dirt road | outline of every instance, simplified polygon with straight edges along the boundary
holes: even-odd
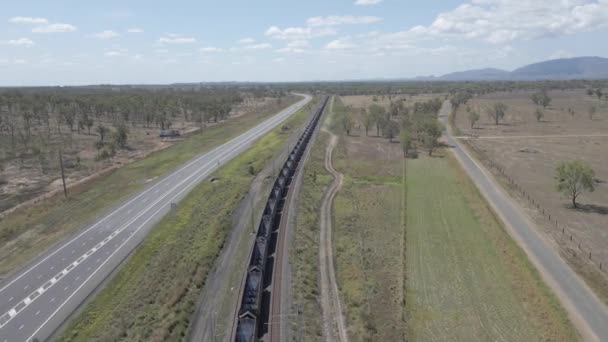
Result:
[[[321,279],[321,303],[326,340],[346,342],[348,338],[338,290],[335,272],[333,253],[332,234],[332,208],[334,199],[336,195],[341,188],[343,183],[343,175],[334,169],[332,161],[332,157],[333,151],[338,141],[338,137],[332,133],[324,129],[328,133],[332,136],[326,150],[325,161],[325,168],[333,175],[334,179],[324,196],[321,208],[320,235],[320,248],[319,255]]]

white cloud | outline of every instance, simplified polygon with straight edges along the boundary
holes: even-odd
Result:
[[[462,4],[453,10],[439,14],[430,26],[417,26],[409,30],[410,35],[422,38],[435,38],[439,37],[450,38],[458,38],[479,40],[495,44],[501,44],[519,40],[531,40],[590,31],[608,27],[608,1],[570,0],[559,1],[549,0],[526,1],[486,0],[472,0],[468,3]]]
[[[247,37],[249,38],[244,38],[239,40],[238,43],[241,44],[251,44],[255,43],[255,39],[251,38]]]
[[[48,24],[48,25],[33,27],[32,32],[37,33],[58,33],[73,32],[77,30],[78,29],[74,26],[69,24],[61,23],[56,23],[52,24]]]
[[[316,17],[312,17],[307,20],[307,25],[311,27],[334,26],[350,24],[350,25],[357,24],[369,24],[381,21],[382,18],[374,16],[318,16]]]
[[[212,53],[224,51],[220,48],[214,47],[204,47],[199,49],[199,51],[203,53]]]
[[[306,53],[311,46],[308,40],[296,40],[288,43],[285,48],[279,49],[278,48],[277,52],[286,53]]]
[[[310,27],[290,27],[282,29],[276,26],[271,26],[265,33],[265,35],[276,39],[285,40],[305,40],[320,37],[334,35],[337,33],[334,28],[328,27],[318,27],[314,28]]]
[[[144,30],[140,28],[135,27],[133,28],[129,28],[127,31],[127,33],[143,33],[144,31]]]
[[[355,5],[360,6],[369,6],[378,4],[382,2],[384,0],[356,0],[355,3]]]
[[[8,45],[17,46],[23,46],[27,47],[35,45],[35,42],[27,38],[20,38],[18,39],[14,39],[6,41],[7,46]]]
[[[285,61],[285,59],[281,57],[277,58],[276,58],[272,60],[273,62],[280,63]]]
[[[17,16],[9,19],[10,24],[11,23],[20,24],[47,24],[48,22],[49,21],[45,18],[35,17],[29,17]]]
[[[104,30],[93,35],[96,37],[100,39],[104,39],[105,40],[115,38],[120,36],[121,35],[115,32],[116,31],[108,30]]]
[[[262,44],[257,44],[247,45],[243,47],[243,49],[248,50],[259,50],[268,49],[272,48],[272,45],[268,43],[260,43]]]
[[[307,40],[320,37],[335,35],[337,34],[336,27],[342,25],[369,24],[377,22],[382,20],[382,18],[373,16],[319,16],[309,18],[306,22],[306,26],[300,27],[288,27],[283,29],[277,26],[271,26],[266,30],[265,35],[280,40]]]
[[[173,34],[169,34],[165,37],[163,37],[159,38],[158,42],[162,44],[188,44],[195,43],[197,39],[190,37],[183,37],[179,35]]]
[[[341,40],[337,39],[339,40],[334,40],[328,43],[325,47],[326,50],[343,50],[352,49],[356,47],[355,45],[345,40]]]

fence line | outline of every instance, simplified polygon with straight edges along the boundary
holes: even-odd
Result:
[[[570,249],[572,253],[573,257],[577,257],[577,248],[580,256],[588,259],[591,264],[599,268],[599,270],[608,273],[608,264],[598,254],[594,254],[592,248],[586,245],[576,237],[574,231],[564,224],[560,224],[558,220],[535,199],[521,186],[510,176],[506,172],[504,167],[490,158],[485,152],[470,142],[465,142],[473,151],[481,157],[480,160],[485,160],[490,167],[495,170],[508,181],[512,188],[518,191],[521,196],[528,201],[537,212],[546,220],[557,229],[561,229],[562,234],[565,239],[571,241]]]

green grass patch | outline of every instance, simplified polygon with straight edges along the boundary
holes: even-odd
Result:
[[[180,202],[176,211],[164,217],[103,290],[85,307],[83,312],[70,323],[60,341],[178,341],[186,338],[196,304],[207,275],[220,251],[232,227],[232,215],[238,204],[249,189],[254,177],[249,171],[251,165],[257,173],[281,149],[292,132],[308,118],[307,110],[302,110],[286,121],[289,131],[281,133],[280,127],[260,139],[247,151],[229,162],[212,176],[219,179],[215,182],[202,182]]]
[[[275,113],[277,108],[241,116],[208,128],[201,134],[195,134],[166,149],[152,154],[146,158],[129,164],[108,175],[97,179],[70,191],[68,200],[58,197],[43,201],[32,208],[26,208],[16,211],[0,221],[0,276],[9,273],[33,258],[39,253],[82,227],[93,222],[115,205],[143,188],[147,181],[163,176],[194,157],[239,135]]]
[[[442,157],[407,160],[407,234],[406,257],[407,281],[406,304],[408,319],[408,333],[411,341],[576,341],[578,338],[565,313],[524,254],[503,229],[467,177],[452,158]]]

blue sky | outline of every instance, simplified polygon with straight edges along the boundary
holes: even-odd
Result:
[[[493,67],[512,69],[529,63],[553,58],[589,55],[608,56],[608,47],[605,43],[608,31],[608,0],[486,0],[406,1],[402,0],[260,1],[231,0],[219,1],[59,1],[22,1],[4,2],[0,16],[0,85],[65,85],[111,83],[158,83],[216,81],[292,81],[411,77],[421,75],[435,75],[472,68]]]

